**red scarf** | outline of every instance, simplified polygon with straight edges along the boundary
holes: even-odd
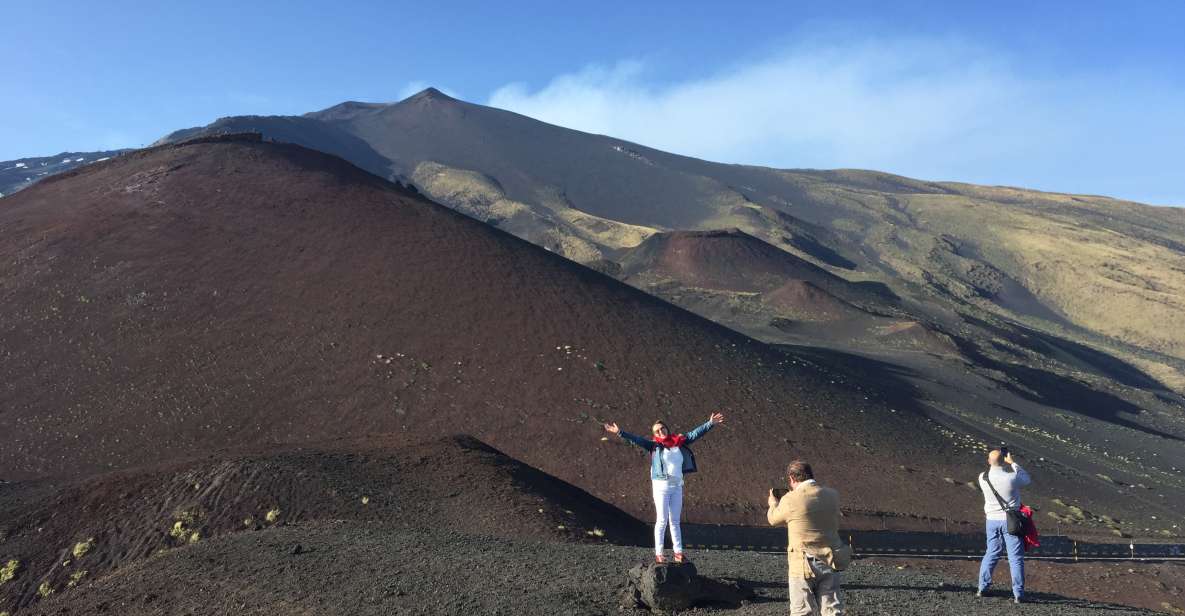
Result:
[[[652,439],[655,443],[667,449],[679,447],[685,444],[687,440],[685,434],[678,434],[674,435],[669,435],[665,437],[660,437],[654,436]]]

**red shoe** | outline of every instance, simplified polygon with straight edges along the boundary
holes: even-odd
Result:
[[[677,563],[682,563],[689,562],[685,558],[684,554],[680,552],[676,552],[674,555],[674,561]]]
[[[666,563],[666,559],[664,555],[656,555],[655,558],[655,562],[659,564],[661,564]]]

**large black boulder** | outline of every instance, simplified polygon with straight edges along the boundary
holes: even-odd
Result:
[[[734,582],[726,582],[700,576],[692,563],[646,563],[629,569],[624,601],[631,606],[645,607],[655,612],[675,612],[688,609],[697,605],[714,604],[738,607],[746,600],[754,596],[753,590]]]

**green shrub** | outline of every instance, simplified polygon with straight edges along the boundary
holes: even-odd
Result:
[[[92,550],[95,544],[95,540],[93,536],[84,541],[76,543],[72,549],[72,553],[75,559],[80,558]]]
[[[77,585],[89,572],[85,570],[81,570],[76,572],[71,575],[67,584],[68,587],[73,587]]]
[[[7,561],[3,567],[0,567],[0,585],[5,583],[14,579],[19,572],[21,567],[21,564],[19,560],[12,559]]]

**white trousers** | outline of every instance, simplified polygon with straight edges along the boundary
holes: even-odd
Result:
[[[656,519],[654,528],[655,548],[655,555],[663,554],[665,531],[669,524],[674,552],[683,553],[683,545],[680,525],[683,495],[683,484],[673,485],[664,480],[653,480],[652,484],[653,494],[656,510]]]

